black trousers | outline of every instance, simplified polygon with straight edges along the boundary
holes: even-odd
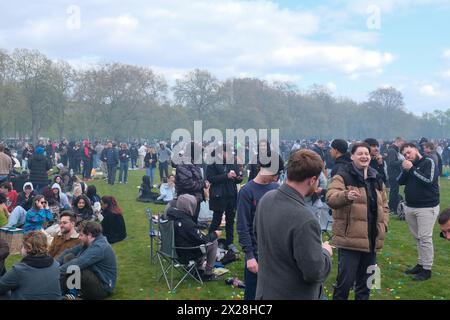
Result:
[[[399,191],[399,187],[398,183],[396,179],[389,179],[390,188],[389,193],[389,202],[388,204],[391,211],[392,212],[397,213],[397,208],[400,201]]]
[[[352,250],[338,249],[338,273],[336,286],[334,290],[333,297],[334,300],[347,300],[348,298],[350,289],[355,285],[355,300],[368,300],[370,295],[370,290],[367,283],[369,277],[373,275],[373,271],[369,270],[368,273],[368,267],[376,264],[376,252],[369,253]]]
[[[81,270],[80,289],[82,296],[83,300],[102,300],[106,298],[110,295],[107,291],[103,289],[102,283],[95,273],[88,269],[83,269],[85,270]],[[62,293],[65,294],[69,292],[67,285],[67,280],[69,276],[62,274],[60,280],[60,282]],[[74,259],[76,257],[72,254],[68,254],[68,255],[64,257],[64,264]]]
[[[116,177],[116,173],[117,165],[115,164],[107,164],[108,180],[108,184],[113,185],[114,185]]]
[[[225,232],[226,230],[226,244],[227,246],[233,243],[234,239],[234,226],[236,211],[235,206],[237,201],[233,198],[226,200],[225,218],[226,220]],[[222,219],[223,211],[214,211],[212,221],[208,232],[213,232],[219,229]]]

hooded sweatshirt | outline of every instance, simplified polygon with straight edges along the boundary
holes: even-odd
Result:
[[[167,215],[169,219],[174,221],[175,245],[178,247],[193,247],[203,245],[213,241],[217,239],[217,236],[215,232],[205,235],[202,233],[193,219],[193,215],[195,211],[197,203],[195,196],[187,194],[179,196],[176,202],[176,207],[170,207],[167,212]],[[177,253],[181,262],[186,263],[191,260],[195,260],[199,258],[203,255],[200,249],[177,249]]]
[[[38,195],[37,194],[34,190],[33,184],[30,182],[26,182],[23,187],[23,192],[20,192],[18,196],[17,203],[17,205],[22,207],[23,208],[27,211],[30,210],[33,204],[32,200],[34,196]],[[27,186],[31,187],[31,191],[32,190],[28,198],[26,197],[25,190]]]
[[[52,185],[52,189],[58,189],[59,191],[59,198],[60,206],[64,208],[64,209],[68,209],[71,207],[68,199],[67,195],[63,193],[59,184],[55,183]]]

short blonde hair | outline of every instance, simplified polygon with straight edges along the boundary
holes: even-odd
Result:
[[[43,232],[37,231],[32,231],[23,236],[23,246],[26,251],[29,255],[35,256],[42,255],[47,255],[48,253],[48,246],[47,237]]]

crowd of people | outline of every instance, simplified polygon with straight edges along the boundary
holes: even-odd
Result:
[[[235,254],[239,253],[234,236],[236,229],[244,260],[245,299],[319,299],[323,297],[323,284],[331,272],[333,251],[337,251],[338,267],[333,299],[348,299],[350,290],[354,290],[356,299],[369,299],[371,288],[366,284],[377,264],[377,251],[383,248],[389,217],[404,215],[418,249],[417,265],[404,271],[418,281],[430,280],[434,256],[432,236],[436,220],[441,227],[441,237],[450,240],[450,208],[440,212],[439,178],[448,174],[450,148],[447,140],[429,141],[424,138],[410,143],[399,137],[390,143],[371,138],[360,141],[336,139],[329,141],[281,141],[279,155],[267,140],[260,141],[256,147],[217,142],[191,142],[116,143],[109,141],[90,143],[87,139],[81,142],[41,143],[34,148],[31,144],[23,145],[20,160],[0,143],[0,225],[10,228],[22,228],[25,232],[22,252],[24,259],[0,278],[0,293],[15,299],[39,299],[68,298],[101,299],[108,297],[114,290],[117,273],[116,259],[110,244],[124,240],[127,235],[122,210],[113,196],[98,196],[95,186],[88,184],[97,169],[109,184],[115,184],[118,169],[118,184],[128,184],[128,170],[145,169],[137,200],[164,205],[167,219],[175,221],[175,241],[177,247],[194,247],[206,244],[206,252],[199,249],[180,250],[178,254],[181,262],[196,261],[203,281],[218,280],[213,271],[217,256],[222,220],[225,214],[224,248]],[[82,291],[67,287],[69,266],[80,266]],[[204,202],[213,215],[206,231],[199,221],[199,215]],[[44,266],[35,271],[53,280],[40,287],[39,279],[27,270],[37,264]],[[332,220],[332,240],[323,242],[322,235]],[[262,161],[262,154],[277,159],[278,166]],[[180,143],[180,161],[174,162],[174,147]],[[208,156],[216,157],[214,163],[205,163]],[[240,148],[244,148],[245,159],[239,159]],[[0,255],[0,268],[8,255]],[[401,185],[405,186],[403,200],[399,191]],[[249,162],[254,154],[257,163]],[[161,183],[156,185],[156,172]],[[23,172],[14,170],[21,165]],[[48,175],[55,168],[53,176]]]
[[[14,159],[9,153],[5,153],[5,146],[0,143],[0,165],[2,169],[0,177],[0,226],[3,232],[22,230],[23,236],[23,243],[21,252],[23,259],[7,272],[4,267],[4,263],[9,254],[9,249],[4,239],[0,239],[0,247],[7,249],[0,255],[2,270],[0,281],[0,295],[2,299],[80,299],[103,299],[111,295],[115,286],[117,275],[117,263],[111,244],[124,240],[128,236],[122,210],[113,196],[99,196],[95,186],[86,184],[90,179],[90,173],[84,175],[84,182],[68,170],[61,161],[54,169],[53,154],[49,157],[43,145],[38,145],[33,153],[29,153],[23,163],[27,165],[20,173],[14,165]],[[80,269],[80,288],[67,285],[75,266]],[[83,167],[84,171],[93,169],[84,162]]]

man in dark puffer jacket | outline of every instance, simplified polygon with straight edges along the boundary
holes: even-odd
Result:
[[[28,167],[30,171],[30,181],[32,182],[35,189],[38,193],[42,190],[41,189],[49,184],[48,175],[48,170],[50,170],[52,166],[51,162],[44,155],[45,151],[43,147],[38,147],[35,154],[30,158],[28,163]]]

